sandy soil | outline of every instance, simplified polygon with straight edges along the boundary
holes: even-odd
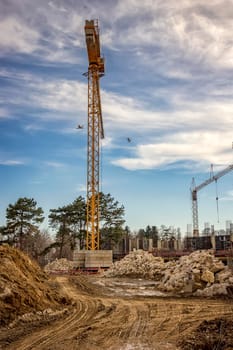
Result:
[[[195,349],[183,340],[188,339],[192,345],[191,337],[203,323],[218,318],[227,317],[231,318],[233,314],[233,302],[229,300],[217,300],[193,298],[176,298],[155,293],[155,286],[142,280],[116,279],[107,279],[96,276],[80,276],[59,276],[53,277],[54,282],[63,293],[74,300],[73,305],[67,308],[64,313],[49,313],[39,317],[32,316],[27,319],[20,319],[12,328],[6,327],[0,329],[0,349],[16,350],[96,350],[122,350],[141,349],[168,350],[181,349],[181,345],[186,349]],[[229,346],[215,349],[233,349]],[[198,349],[211,349],[200,345]]]

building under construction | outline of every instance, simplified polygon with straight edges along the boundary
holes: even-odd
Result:
[[[179,258],[180,256],[187,255],[196,250],[213,250],[216,256],[221,257],[226,260],[229,258],[232,262],[233,256],[233,224],[230,224],[230,227],[225,230],[216,231],[212,231],[204,229],[201,235],[197,236],[187,235],[182,238],[175,234],[165,238],[158,237],[157,239],[141,237],[125,237],[120,241],[113,251],[113,256],[115,260],[123,257],[131,251],[139,249],[151,252],[154,256],[161,256],[167,259]]]

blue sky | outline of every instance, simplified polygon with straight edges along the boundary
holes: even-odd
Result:
[[[0,179],[0,224],[5,224],[5,212],[8,205],[23,196],[33,197],[48,215],[50,209],[69,204],[80,195],[86,197],[87,89],[87,79],[82,75],[88,68],[84,31],[85,19],[99,19],[101,50],[105,58],[106,75],[101,80],[101,95],[105,137],[102,144],[102,191],[110,194],[125,206],[125,221],[132,231],[149,225],[165,225],[179,227],[185,234],[187,224],[192,223],[190,188],[193,176],[197,185],[208,178],[213,163],[215,173],[233,163],[232,134],[233,112],[233,47],[232,43],[233,21],[233,5],[231,0],[178,0],[121,0],[115,1],[87,0],[20,0],[6,0],[0,2]],[[198,197],[200,226],[207,222],[214,224],[216,228],[225,227],[225,220],[233,220],[233,171],[218,180],[220,223],[217,219],[215,183],[199,191]],[[84,130],[76,130],[76,124],[84,124]],[[132,139],[132,143],[127,143],[127,137]]]

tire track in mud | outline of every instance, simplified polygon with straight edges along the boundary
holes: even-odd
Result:
[[[87,298],[79,295],[77,299],[77,291],[71,286],[67,283],[67,279],[63,277],[58,281],[61,283],[63,291],[77,302],[72,313],[67,317],[57,324],[52,325],[47,327],[46,330],[42,330],[36,333],[30,337],[30,343],[27,338],[18,344],[17,345],[17,350],[52,349],[59,339],[71,334],[76,331],[76,329],[88,324],[95,316],[98,312],[99,303],[91,298]],[[16,343],[11,347],[9,345],[8,349],[16,350]]]
[[[91,287],[89,280],[84,278],[79,279],[78,287],[70,282],[68,277],[61,276],[56,279],[65,294],[74,299],[75,304],[72,313],[63,319],[35,332],[7,347],[6,350],[62,350],[66,349],[73,350],[114,350],[127,349],[127,345],[131,349],[176,349],[175,343],[179,336],[187,334],[204,320],[212,319],[219,316],[233,315],[233,304],[223,300],[186,299],[148,298],[121,298],[114,296],[110,297],[104,295],[102,290],[93,285]]]

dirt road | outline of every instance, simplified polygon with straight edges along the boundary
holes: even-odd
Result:
[[[178,337],[187,335],[204,320],[210,320],[214,318],[233,314],[233,303],[226,300],[214,300],[187,298],[179,298],[148,296],[143,293],[133,297],[132,293],[119,294],[119,290],[114,286],[106,288],[104,282],[98,283],[98,277],[89,276],[77,276],[73,277],[59,276],[56,279],[65,294],[74,299],[74,304],[70,312],[64,317],[46,325],[32,326],[25,324],[18,326],[24,329],[20,334],[13,330],[6,331],[4,336],[8,338],[8,343],[1,342],[0,349],[15,350],[96,350],[125,350],[138,349],[171,350],[177,349],[176,344]],[[121,291],[130,289],[128,285],[122,282]],[[139,288],[142,292],[147,290],[140,284]]]

